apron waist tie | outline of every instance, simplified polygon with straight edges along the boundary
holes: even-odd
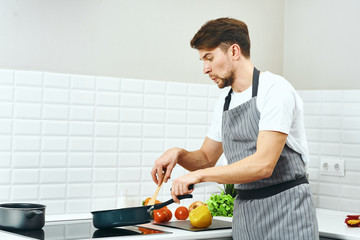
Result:
[[[299,178],[294,180],[293,180],[277,184],[257,189],[253,189],[247,190],[236,189],[238,198],[241,200],[246,200],[257,199],[266,198],[277,194],[291,188],[301,184],[307,184],[309,183],[305,175]]]

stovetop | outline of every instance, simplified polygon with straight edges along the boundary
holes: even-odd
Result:
[[[92,220],[77,220],[75,221],[70,221],[52,222],[46,223],[44,227],[40,230],[26,231],[10,230],[0,229],[0,230],[8,232],[13,234],[20,235],[40,240],[66,240],[91,239],[111,237],[116,237],[136,235],[159,234],[172,234],[170,232],[137,226],[130,226],[120,227],[108,229],[97,229],[93,227]]]

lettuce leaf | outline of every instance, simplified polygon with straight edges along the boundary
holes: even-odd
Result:
[[[233,217],[233,211],[234,197],[233,197],[229,194],[224,194],[224,192],[223,191],[220,195],[218,194],[212,194],[209,200],[206,201],[208,208],[213,216],[220,216]]]

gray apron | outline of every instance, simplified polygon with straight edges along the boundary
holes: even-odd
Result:
[[[305,177],[306,172],[304,163],[300,154],[291,149],[285,144],[284,148],[278,161],[271,177],[244,184],[235,184],[238,194],[234,202],[234,213],[232,234],[234,240],[308,240],[319,239],[318,228],[316,217],[315,208],[312,199],[309,185]],[[229,164],[236,162],[256,152],[256,145],[259,128],[260,113],[257,108],[256,103],[256,99],[258,86],[259,72],[254,68],[253,81],[253,89],[252,98],[248,101],[230,110],[228,108],[231,98],[231,89],[225,101],[224,110],[222,118],[222,134],[224,154]]]

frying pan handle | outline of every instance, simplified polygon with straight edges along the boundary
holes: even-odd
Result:
[[[171,199],[167,201],[159,204],[155,204],[151,210],[155,209],[159,209],[164,207],[175,202],[173,201],[175,200]],[[176,197],[180,200],[188,198],[193,198],[193,195],[191,194],[187,194],[185,195],[181,195]]]

